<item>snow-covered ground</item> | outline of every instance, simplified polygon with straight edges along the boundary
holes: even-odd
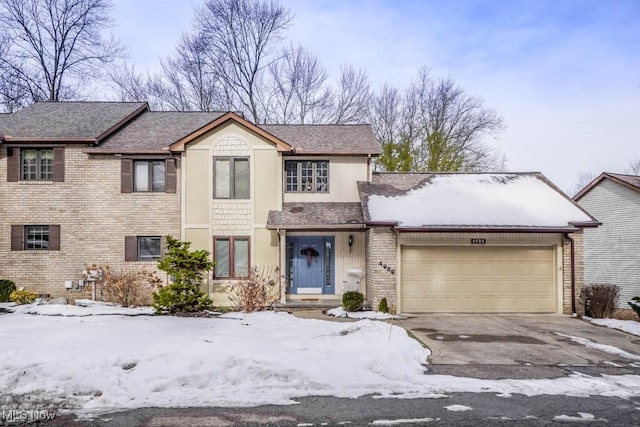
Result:
[[[589,321],[594,324],[620,330],[633,335],[640,336],[640,322],[632,320],[603,319],[596,319],[587,317],[583,317],[584,319]]]
[[[355,397],[372,394],[380,398],[438,398],[454,392],[488,392],[507,397],[511,394],[536,395],[546,394],[580,396],[596,395],[626,397],[640,395],[640,375],[606,375],[594,377],[576,373],[565,378],[528,380],[517,379],[487,380],[426,374],[425,360],[430,353],[401,328],[382,322],[365,320],[349,323],[297,318],[285,313],[268,312],[249,314],[232,313],[215,318],[187,318],[163,316],[85,315],[109,312],[119,308],[94,305],[82,308],[85,312],[68,316],[52,315],[53,308],[45,315],[26,314],[35,308],[17,307],[15,313],[0,315],[0,337],[3,347],[0,363],[0,402],[16,401],[24,408],[63,408],[86,415],[137,407],[249,406],[265,404],[293,404],[296,398],[307,396]],[[57,306],[60,313],[70,309],[66,306]]]
[[[338,317],[346,317],[356,319],[388,320],[389,319],[401,319],[405,317],[397,315],[392,315],[392,314],[374,311],[365,311],[349,312],[345,310],[342,306],[327,310],[326,314],[331,316]]]

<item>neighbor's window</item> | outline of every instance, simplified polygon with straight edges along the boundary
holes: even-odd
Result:
[[[216,237],[214,240],[214,255],[215,267],[214,276],[217,278],[240,278],[248,276],[249,268],[249,237]]]
[[[214,157],[214,198],[246,199],[250,199],[250,187],[249,158],[244,158]]]
[[[24,231],[25,240],[24,245],[24,250],[45,250],[49,249],[49,240],[50,234],[48,225],[28,225],[30,226],[25,226]]]
[[[165,160],[141,160],[139,161],[134,161],[134,191],[139,192],[164,192],[165,188]]]
[[[143,261],[148,261],[160,259],[161,255],[161,250],[162,240],[160,236],[156,236],[150,237],[146,236],[144,237],[137,237],[137,248],[138,260]]]
[[[328,179],[329,161],[285,161],[285,187],[287,192],[328,192]]]
[[[53,181],[53,164],[54,154],[53,149],[24,149],[20,151],[21,157],[21,179],[25,181]]]

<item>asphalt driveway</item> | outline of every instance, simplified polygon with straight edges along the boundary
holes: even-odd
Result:
[[[500,378],[535,377],[546,378],[566,375],[568,370],[575,371],[605,373],[640,373],[640,338],[620,331],[594,325],[580,319],[562,315],[532,315],[424,314],[393,322],[408,330],[433,352],[427,361],[434,372],[488,378]],[[593,343],[610,347],[591,348],[566,336],[578,337]],[[612,354],[605,351],[619,353],[616,348],[629,354]]]

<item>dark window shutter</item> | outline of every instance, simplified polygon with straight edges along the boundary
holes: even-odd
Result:
[[[131,159],[121,159],[121,193],[133,193],[133,163]]]
[[[137,261],[138,257],[137,254],[137,236],[125,236],[125,261]]]
[[[64,182],[65,178],[65,152],[63,147],[53,148],[53,182]]]
[[[166,236],[161,236],[161,246],[160,259],[164,259],[167,253],[167,241]]]
[[[9,147],[7,150],[7,182],[18,182],[20,173],[20,148]]]
[[[172,158],[165,160],[165,193],[176,193],[177,181],[176,164],[176,160]]]
[[[49,245],[48,249],[50,250],[54,250],[59,251],[60,249],[60,225],[49,225]]]
[[[24,226],[20,225],[11,225],[11,251],[19,251],[23,250],[23,234]]]

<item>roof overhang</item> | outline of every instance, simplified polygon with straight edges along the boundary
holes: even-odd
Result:
[[[185,150],[185,146],[199,137],[231,121],[236,123],[244,127],[274,144],[279,152],[292,152],[296,149],[289,144],[273,135],[256,125],[243,118],[237,114],[232,112],[228,112],[197,130],[175,142],[169,146],[165,148],[166,151],[181,152]]]
[[[94,144],[97,142],[96,138],[80,138],[58,137],[46,137],[42,138],[24,137],[13,137],[9,135],[5,135],[3,140],[7,143],[28,144],[58,143],[75,144]]]
[[[270,230],[316,230],[314,231],[323,230],[363,230],[367,227],[366,224],[360,223],[354,224],[322,224],[306,225],[302,224],[292,225],[283,225],[267,224],[266,228]]]
[[[322,151],[304,150],[296,147],[295,151],[289,152],[283,155],[296,156],[325,156],[329,155],[334,156],[360,156],[365,155],[373,157],[377,157],[382,154],[378,152],[362,151]]]
[[[405,227],[399,226],[394,229],[401,233],[406,232],[414,233],[419,232],[438,232],[461,233],[475,232],[478,233],[486,233],[490,232],[495,233],[569,233],[579,231],[580,227],[565,226],[567,227],[528,227],[524,226],[520,227],[516,226],[512,227],[488,226],[487,227],[479,226],[435,226],[413,227]]]
[[[577,202],[597,185],[605,179],[608,179],[618,184],[633,190],[640,193],[640,188],[637,187],[606,172],[603,172],[575,195],[573,197],[573,201]]]
[[[90,155],[155,155],[170,156],[173,154],[171,152],[164,150],[108,150],[96,149],[89,148],[83,150],[83,153]]]

